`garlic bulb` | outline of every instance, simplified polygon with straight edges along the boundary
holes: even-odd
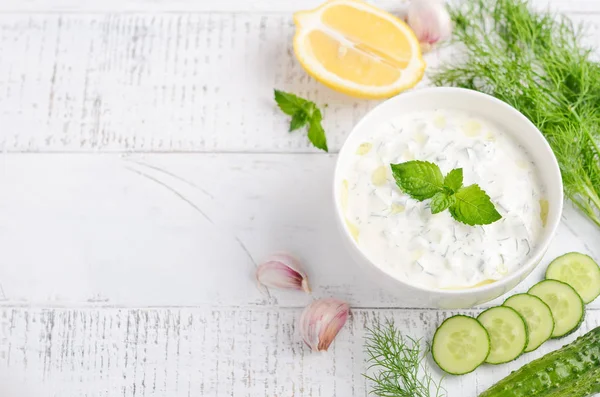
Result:
[[[291,289],[302,290],[310,294],[307,276],[298,260],[289,254],[285,253],[275,253],[267,261],[258,266],[256,273],[257,282],[265,286],[286,289]]]
[[[444,4],[441,0],[412,0],[408,8],[406,21],[414,32],[421,45],[422,51],[427,52],[438,42],[448,39],[452,32],[452,22],[449,14]]]
[[[332,298],[316,300],[304,309],[300,319],[300,332],[305,343],[314,351],[326,351],[340,330],[346,322],[349,314],[349,305],[345,302]]]

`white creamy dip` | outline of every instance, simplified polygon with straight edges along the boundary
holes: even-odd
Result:
[[[534,250],[542,231],[547,213],[547,204],[537,170],[524,149],[510,136],[493,123],[469,114],[455,111],[432,111],[411,113],[380,124],[356,149],[353,159],[345,171],[341,189],[341,203],[348,229],[365,255],[375,264],[395,277],[413,284],[437,288],[465,288],[485,284],[501,278],[517,269]],[[391,173],[390,164],[406,162],[410,160],[424,160],[437,164],[445,176],[453,168],[463,168],[464,187],[476,183],[487,193],[502,216],[501,220],[486,226],[470,226],[457,222],[447,210],[433,216],[429,207],[430,200],[418,202],[399,190]]]

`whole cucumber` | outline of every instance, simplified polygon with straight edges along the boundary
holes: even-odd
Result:
[[[480,397],[586,397],[600,391],[600,327],[598,327],[565,346],[525,365],[502,380],[480,395]]]
[[[548,397],[557,397],[580,396],[589,396],[596,393],[600,393],[600,365],[597,368],[589,373],[584,377],[577,379],[573,385],[566,385],[547,394]],[[576,390],[578,394],[573,394],[572,390]]]

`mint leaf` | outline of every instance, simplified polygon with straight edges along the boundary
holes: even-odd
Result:
[[[307,124],[309,119],[307,115],[304,111],[299,111],[293,115],[290,124],[289,132],[291,132],[304,126]]]
[[[490,224],[502,218],[496,209],[490,198],[478,185],[474,184],[460,189],[455,194],[456,201],[449,209],[451,214],[454,219],[458,221],[472,226],[477,225],[485,225]]]
[[[309,122],[308,138],[314,146],[324,151],[328,152],[328,150],[325,132],[321,124],[322,118],[320,110],[316,109],[312,117]]]
[[[415,160],[397,164],[390,164],[393,175],[399,188],[412,198],[421,201],[431,198],[437,193],[443,190],[443,176],[438,166],[429,162]]]
[[[314,146],[324,151],[328,151],[325,132],[321,124],[322,120],[322,115],[315,103],[299,97],[293,94],[274,89],[274,98],[279,108],[286,114],[292,116],[289,129],[290,132],[303,127],[308,124],[308,138]]]
[[[446,192],[437,192],[432,198],[430,205],[431,210],[433,215],[441,212],[447,209],[456,202],[456,198],[453,194],[449,194]]]
[[[274,89],[274,94],[275,100],[278,106],[284,113],[288,115],[293,116],[300,111],[304,111],[307,106],[310,102],[293,94],[284,92],[279,90]]]
[[[461,168],[451,170],[444,179],[444,185],[450,189],[455,193],[462,187],[463,181],[463,169]]]
[[[321,118],[321,114],[320,111],[314,102],[308,101],[306,101],[306,103],[303,109],[307,115],[308,118],[311,119],[315,117]]]

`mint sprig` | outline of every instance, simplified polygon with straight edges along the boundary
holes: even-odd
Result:
[[[310,141],[315,147],[328,152],[327,142],[325,132],[321,124],[322,120],[322,115],[315,103],[299,97],[293,94],[274,89],[274,95],[275,101],[282,112],[292,117],[290,123],[289,132],[296,130],[308,125],[308,137]]]
[[[502,218],[496,209],[489,196],[476,183],[463,188],[463,168],[452,169],[444,178],[440,169],[436,164],[424,161],[415,160],[397,164],[391,164],[392,173],[399,188],[409,196],[419,201],[431,199],[430,207],[433,214],[439,213],[447,209],[455,220],[471,226],[490,224]]]

